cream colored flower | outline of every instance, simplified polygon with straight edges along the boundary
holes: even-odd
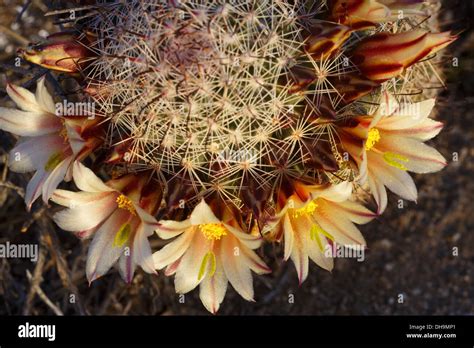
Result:
[[[413,201],[417,200],[417,190],[413,180],[407,172],[424,173],[436,172],[444,168],[447,164],[444,158],[438,151],[423,143],[438,134],[443,127],[442,123],[430,119],[429,115],[435,103],[434,98],[413,104],[399,104],[391,94],[386,93],[378,110],[373,116],[356,116],[357,126],[343,128],[347,135],[342,137],[344,146],[358,164],[360,173],[359,179],[363,184],[368,182],[371,191],[378,205],[378,213],[384,212],[387,205],[387,196],[385,187],[405,199]]]
[[[286,261],[291,258],[296,268],[300,284],[308,277],[309,259],[328,271],[333,269],[333,259],[327,253],[336,244],[350,248],[366,248],[366,241],[354,223],[365,224],[372,220],[376,215],[362,205],[348,200],[352,193],[352,184],[348,182],[330,186],[295,184],[295,194],[278,203],[283,207],[278,214],[267,222],[264,232],[270,232],[270,238],[280,241],[284,241],[284,257]]]
[[[216,313],[225,295],[228,281],[245,300],[253,301],[254,294],[251,270],[258,274],[269,273],[269,269],[253,250],[259,247],[261,243],[261,238],[245,233],[239,226],[233,214],[226,209],[222,220],[218,219],[203,199],[195,208],[188,219],[180,222],[174,221],[161,221],[157,231],[158,235],[163,239],[177,238],[153,255],[155,267],[161,269],[168,266],[166,273],[168,275],[176,273],[175,280],[175,288],[178,293],[187,293],[200,284],[200,298],[205,307],[212,313]]]
[[[75,161],[73,173],[74,182],[82,192],[74,192],[56,189],[52,197],[52,201],[69,208],[54,214],[54,220],[63,230],[75,232],[78,236],[84,238],[94,236],[87,255],[86,273],[89,283],[102,276],[118,261],[121,276],[127,282],[131,282],[136,265],[140,265],[143,270],[149,273],[156,273],[153,265],[151,249],[147,238],[152,235],[158,224],[156,220],[150,213],[154,213],[155,207],[156,197],[148,197],[144,200],[141,193],[144,186],[144,180],[134,175],[128,175],[118,179],[109,181],[105,184],[89,169]],[[140,203],[144,201],[149,203],[146,205]]]
[[[56,116],[54,101],[45,86],[45,77],[38,79],[36,94],[32,93],[24,88],[9,84],[6,91],[10,97],[18,106],[21,110],[0,107],[0,129],[22,136],[16,147],[11,150],[9,160],[11,170],[22,173],[36,171],[26,188],[25,201],[28,209],[41,194],[44,201],[48,200],[61,181],[71,179],[73,161],[84,157],[90,152],[97,142],[97,138],[91,138],[87,141],[82,138],[81,134],[86,122],[82,126],[77,124],[75,120]]]

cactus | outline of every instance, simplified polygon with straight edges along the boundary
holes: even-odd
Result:
[[[43,197],[69,208],[54,217],[60,226],[94,240],[87,267],[90,282],[99,278],[117,261],[125,280],[131,281],[135,264],[150,273],[166,267],[165,275],[176,274],[176,291],[184,293],[200,285],[201,299],[208,310],[215,313],[223,299],[228,281],[246,300],[253,300],[251,270],[259,274],[271,271],[254,251],[264,241],[284,243],[284,258],[293,260],[301,284],[308,275],[308,258],[327,270],[333,267],[333,255],[325,252],[338,246],[365,248],[365,241],[355,224],[364,224],[383,212],[387,204],[386,187],[405,199],[416,200],[416,188],[407,171],[422,173],[440,170],[446,163],[437,151],[422,143],[439,133],[443,125],[428,118],[435,101],[423,93],[423,84],[437,74],[430,58],[457,38],[449,33],[433,33],[423,19],[433,8],[421,1],[370,0],[296,1],[272,0],[206,1],[162,0],[113,2],[98,0],[73,22],[74,34],[60,34],[22,51],[24,59],[52,70],[72,74],[82,86],[81,92],[94,102],[95,122],[80,119],[76,135],[82,143],[95,143],[84,155],[71,157],[64,169],[82,192],[55,190],[50,183]],[[9,94],[25,112],[41,114],[52,110],[38,110],[27,91],[21,91],[26,101],[21,102],[12,88]],[[153,228],[162,239],[176,238],[153,255],[146,240]],[[0,127],[15,133],[8,108],[0,110]],[[78,162],[85,159],[100,169],[101,179]],[[88,223],[73,217],[88,211],[100,216]],[[371,197],[361,191],[369,191],[375,202],[375,212],[361,205]],[[120,253],[128,247],[134,251],[123,258]],[[56,164],[42,168],[42,172],[55,169]],[[103,210],[114,212],[112,217],[103,216]],[[64,137],[74,151],[71,136]],[[39,99],[46,98],[43,85]],[[71,117],[65,116],[62,123],[70,122]]]

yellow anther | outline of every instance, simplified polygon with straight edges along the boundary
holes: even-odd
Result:
[[[310,239],[317,242],[319,248],[322,253],[324,251],[323,247],[319,234],[321,234],[332,241],[334,241],[334,237],[329,233],[323,229],[320,225],[316,224],[312,226],[310,232]]]
[[[116,234],[113,242],[113,246],[116,247],[122,247],[129,239],[131,231],[131,227],[129,223],[125,223],[125,224],[121,226],[119,230]]]
[[[213,276],[216,270],[216,259],[215,254],[211,251],[209,251],[203,258],[199,271],[198,276],[198,280],[202,279],[205,273],[209,263],[210,261],[210,266],[211,266],[209,274],[209,278]]]
[[[222,236],[228,235],[227,234],[227,229],[220,223],[210,223],[208,224],[203,224],[199,225],[199,227],[202,232],[207,239],[212,240],[220,240]]]
[[[136,215],[136,211],[131,200],[127,197],[125,195],[121,194],[121,195],[117,197],[116,202],[118,206],[118,208],[123,209],[129,211],[132,215]]]
[[[404,165],[399,161],[405,162],[408,162],[409,160],[408,158],[402,155],[390,152],[384,152],[383,157],[384,161],[391,166],[397,168],[401,170],[407,171],[409,169]]]
[[[379,130],[375,128],[371,128],[368,133],[368,137],[365,144],[365,148],[367,151],[371,150],[376,143],[381,139]]]
[[[55,152],[49,157],[44,167],[44,170],[48,172],[53,170],[55,168],[63,161],[63,157],[64,157],[62,152]]]
[[[315,212],[318,206],[318,204],[314,201],[312,201],[302,208],[297,209],[293,209],[292,214],[292,215],[294,218],[298,218],[306,214],[311,215]]]

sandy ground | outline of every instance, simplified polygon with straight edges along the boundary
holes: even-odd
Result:
[[[415,177],[419,192],[418,204],[405,202],[403,210],[397,207],[396,197],[391,195],[390,206],[381,218],[361,228],[369,245],[365,261],[338,259],[331,274],[311,264],[308,280],[299,288],[293,265],[282,262],[273,262],[274,273],[266,277],[259,277],[255,279],[256,303],[247,303],[230,288],[220,311],[221,315],[234,314],[283,315],[287,314],[348,315],[410,314],[474,314],[474,215],[472,200],[474,196],[474,148],[473,110],[474,98],[474,33],[469,32],[469,20],[474,14],[472,1],[445,1],[442,17],[442,25],[458,32],[467,29],[456,43],[449,48],[449,53],[459,58],[459,67],[446,70],[446,89],[441,91],[437,105],[438,119],[445,123],[445,129],[432,143],[449,161],[448,167],[439,173]],[[26,212],[17,191],[0,186],[0,243],[41,243],[42,249],[41,268],[26,261],[0,259],[0,314],[53,314],[53,310],[31,288],[25,272],[30,271],[47,298],[64,314],[207,314],[198,297],[198,290],[186,295],[184,304],[174,292],[171,279],[138,273],[132,285],[125,285],[115,272],[89,286],[85,278],[84,269],[86,247],[69,234],[56,228],[38,206],[32,214]],[[40,36],[45,36],[54,27],[42,23],[36,12],[44,9],[39,1],[33,1],[30,9],[23,17],[21,24],[11,27],[18,13],[17,1],[0,1],[1,10],[0,23],[12,29],[14,33],[0,34],[0,67],[4,72],[12,62],[15,48],[22,45],[22,37],[33,41],[39,38],[37,34],[41,28]],[[0,133],[0,155],[5,159],[4,152],[11,148],[14,141],[8,134]],[[0,163],[0,172],[15,184],[24,185],[25,177],[5,171]],[[5,93],[0,92],[0,103],[5,104]],[[0,76],[0,88],[4,88],[6,79]],[[76,303],[69,302],[71,293],[76,295]],[[32,222],[25,234],[19,231]],[[266,253],[271,255],[271,245]]]

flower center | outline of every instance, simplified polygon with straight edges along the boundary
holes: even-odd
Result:
[[[365,144],[365,148],[367,151],[371,150],[376,143],[381,139],[379,130],[375,128],[371,128],[368,133],[368,137]]]
[[[116,202],[118,206],[118,208],[123,209],[129,211],[132,215],[136,215],[136,211],[131,200],[127,197],[124,195],[122,194],[117,197]]]
[[[312,201],[302,208],[296,209],[292,209],[292,211],[291,213],[294,218],[298,218],[304,215],[312,215],[316,210],[318,206],[318,204],[314,201]]]
[[[220,240],[222,236],[223,236],[227,235],[227,231],[223,224],[219,223],[210,223],[208,224],[200,224],[199,227],[202,232],[207,239],[212,240]]]

